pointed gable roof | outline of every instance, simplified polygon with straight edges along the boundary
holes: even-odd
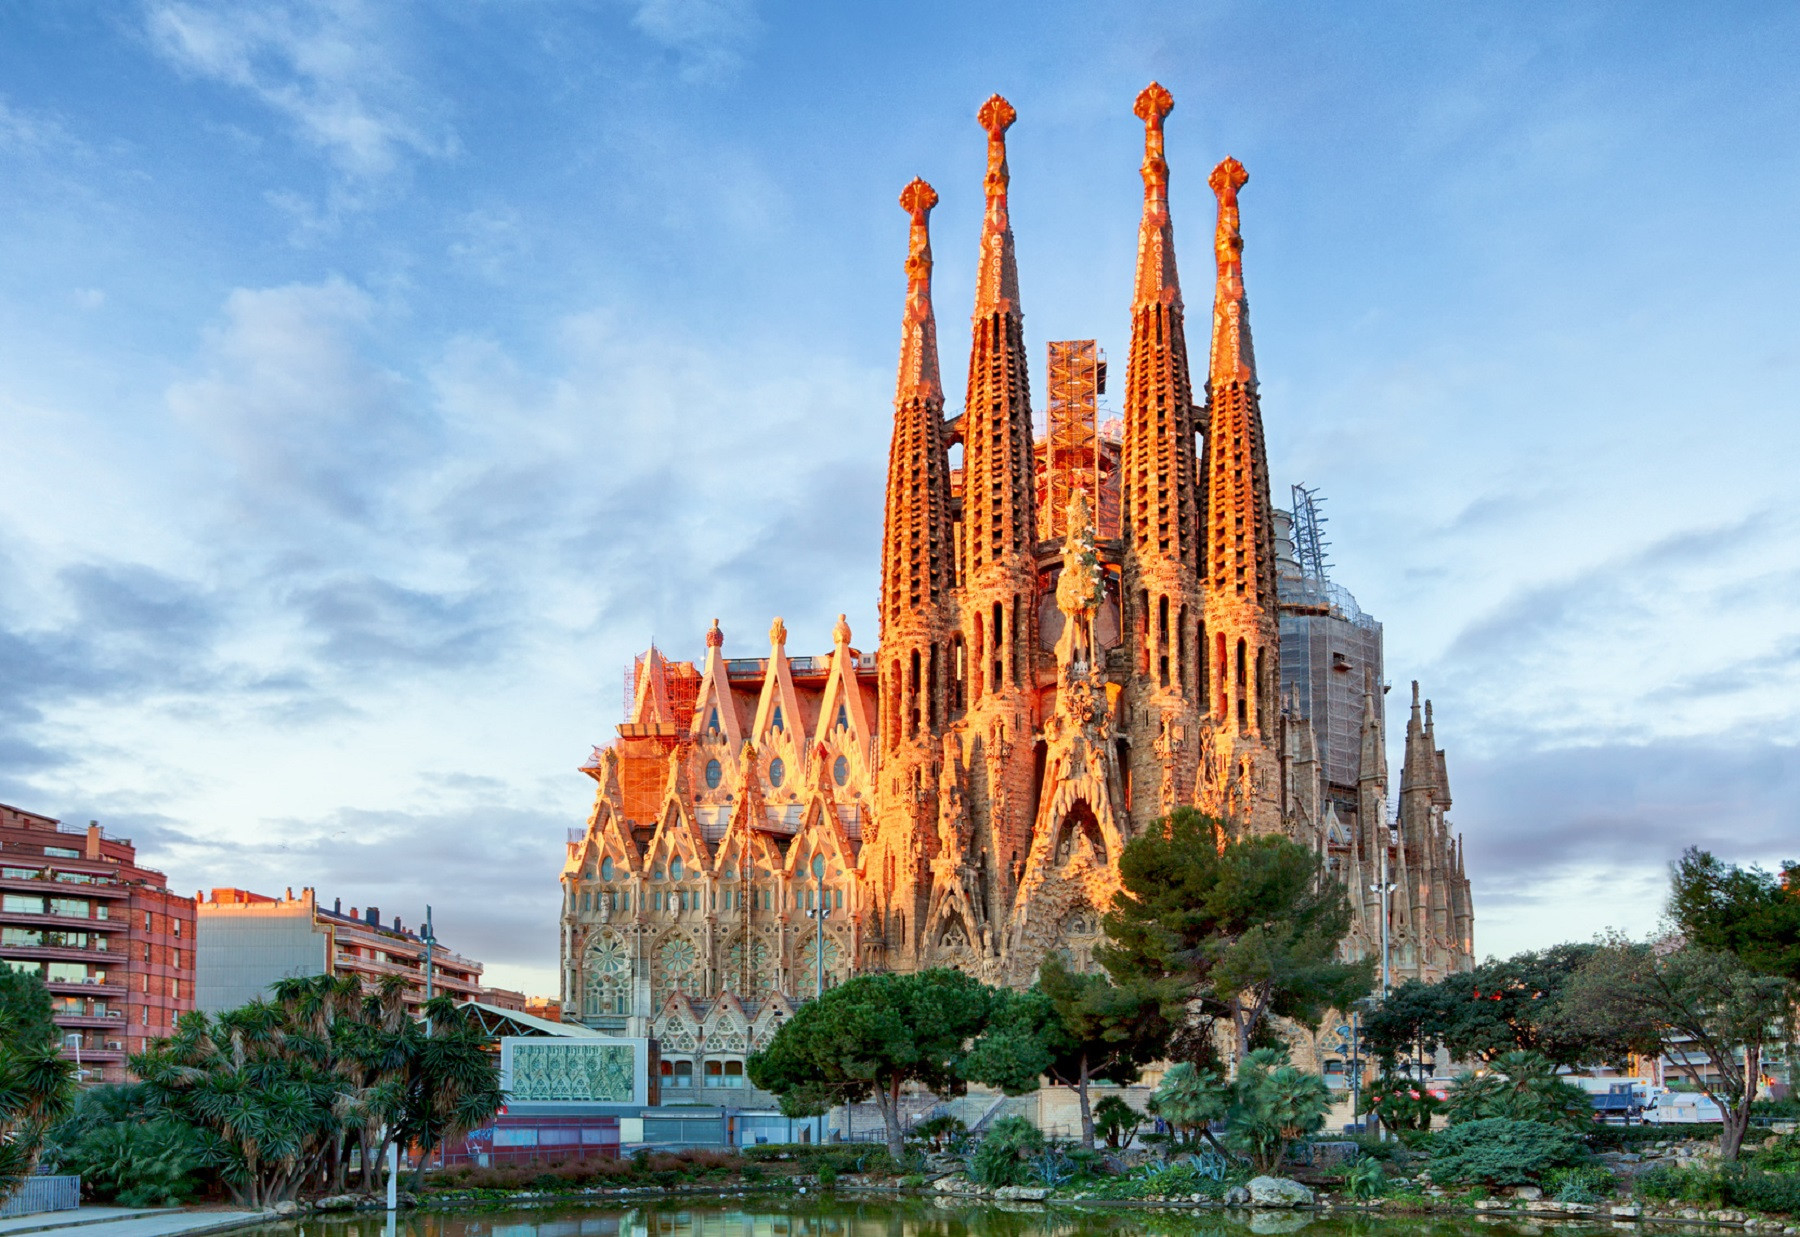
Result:
[[[690,730],[691,736],[697,740],[706,737],[716,725],[719,735],[729,743],[731,751],[735,753],[742,746],[744,734],[736,703],[730,688],[729,676],[723,655],[724,636],[716,617],[706,636],[707,654]]]

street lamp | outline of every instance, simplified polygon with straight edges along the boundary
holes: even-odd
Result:
[[[811,870],[815,878],[816,888],[816,907],[808,910],[808,915],[816,919],[816,939],[815,946],[816,978],[815,997],[823,997],[824,922],[827,914],[826,896],[823,885],[823,878],[826,868],[825,856],[816,853],[811,860]],[[822,1144],[825,1140],[824,1115],[818,1118],[818,1142]]]
[[[425,923],[420,938],[424,948],[425,1000],[428,1006],[433,997],[434,993],[433,977],[435,938],[432,925],[432,907],[428,904],[426,912]],[[427,1036],[431,1034],[431,1022],[428,1010],[425,1021]]]
[[[1390,984],[1390,939],[1391,895],[1397,886],[1389,878],[1389,839],[1385,838],[1381,851],[1381,874],[1379,883],[1369,887],[1371,892],[1377,892],[1381,900],[1381,993],[1384,1000],[1388,993]]]
[[[815,854],[810,867],[815,878],[817,893],[817,909],[809,909],[807,915],[817,920],[816,955],[816,987],[815,996],[822,996],[823,988],[824,923],[827,912],[825,892],[823,886],[823,876],[827,867],[823,854]]]

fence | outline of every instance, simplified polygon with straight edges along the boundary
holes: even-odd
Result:
[[[72,1210],[79,1206],[80,1180],[79,1175],[35,1175],[27,1178],[19,1192],[0,1205],[0,1219],[25,1216],[48,1212]]]

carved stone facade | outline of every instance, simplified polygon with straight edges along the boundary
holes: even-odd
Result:
[[[1449,833],[1447,779],[1427,709],[1410,724],[1398,822],[1389,823],[1380,689],[1370,684],[1355,809],[1327,795],[1310,721],[1283,693],[1269,476],[1244,288],[1238,198],[1248,174],[1231,158],[1214,170],[1216,282],[1208,380],[1199,403],[1189,375],[1162,134],[1173,100],[1154,83],[1136,101],[1145,129],[1144,196],[1122,430],[1095,446],[1095,495],[1076,490],[1061,521],[1038,518],[1042,445],[1034,441],[1005,141],[1015,110],[997,95],[979,109],[989,151],[967,393],[962,414],[945,419],[931,291],[929,216],[938,194],[918,179],[900,197],[911,222],[901,353],[887,485],[878,654],[857,652],[841,617],[828,656],[790,657],[778,618],[765,657],[727,660],[715,621],[703,665],[668,661],[654,648],[637,663],[631,717],[583,769],[598,785],[594,810],[563,868],[563,1000],[571,1018],[661,1039],[664,1060],[702,1084],[758,1046],[821,979],[828,987],[856,970],[954,965],[992,983],[1028,984],[1051,949],[1090,968],[1124,844],[1176,805],[1199,805],[1245,833],[1281,832],[1319,850],[1354,894],[1353,956],[1379,947],[1381,855],[1396,886],[1390,917],[1396,974],[1434,976],[1473,965],[1472,913],[1460,842]]]

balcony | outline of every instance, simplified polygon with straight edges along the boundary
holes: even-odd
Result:
[[[56,961],[93,962],[103,965],[122,959],[124,955],[117,951],[76,946],[48,945],[0,944],[0,957],[8,961]]]
[[[84,1012],[66,1012],[59,1010],[53,1010],[53,1021],[56,1026],[72,1029],[90,1029],[94,1028],[107,1029],[118,1028],[124,1026],[124,1010],[114,1010],[103,1013],[95,1013],[91,1009]]]
[[[105,982],[100,982],[93,979],[75,981],[45,980],[45,986],[54,995],[75,995],[88,996],[98,999],[111,999],[126,995],[126,987],[123,981],[115,981],[110,978]]]
[[[48,877],[38,874],[27,877],[12,875],[0,875],[0,890],[44,894],[48,896],[74,896],[79,890],[79,896],[115,899],[124,899],[130,896],[129,888],[114,881],[111,873],[92,873],[83,872],[70,874],[91,875],[95,878],[92,882],[57,880],[54,874]]]
[[[0,925],[25,927],[39,929],[122,932],[128,930],[129,925],[126,917],[110,918],[94,918],[78,915],[68,915],[50,912],[0,910]]]

